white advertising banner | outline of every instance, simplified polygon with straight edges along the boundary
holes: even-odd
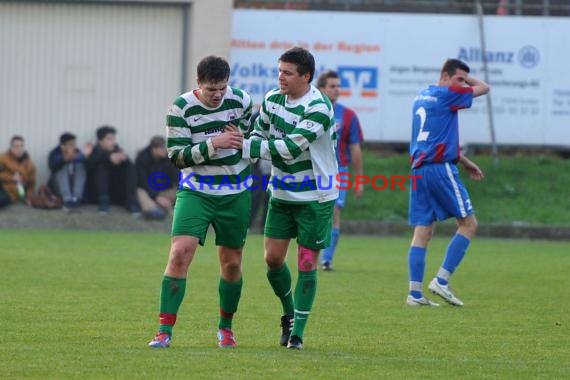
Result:
[[[317,64],[317,74],[326,69],[337,70],[341,78],[341,102],[357,111],[367,141],[390,142],[407,142],[410,135],[412,101],[420,90],[437,81],[442,63],[447,58],[459,58],[470,65],[472,75],[484,79],[483,60],[480,44],[478,21],[476,16],[335,12],[250,10],[234,10],[231,58],[232,74],[229,84],[242,88],[251,94],[256,104],[260,103],[266,91],[277,86],[278,58],[282,52],[295,45],[306,47],[314,54]],[[567,67],[570,61],[570,45],[564,36],[570,36],[570,20],[561,18],[486,16],[484,20],[489,80],[497,143],[501,144],[570,145],[570,78]],[[490,137],[487,104],[483,96],[475,100],[472,109],[460,112],[461,143],[490,143]]]

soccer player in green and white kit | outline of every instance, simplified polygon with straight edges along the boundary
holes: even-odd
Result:
[[[198,88],[177,98],[168,111],[166,134],[169,159],[181,170],[181,179],[174,212],[172,227],[172,238],[168,261],[162,282],[160,301],[160,329],[148,346],[162,348],[170,346],[173,327],[176,321],[177,313],[185,292],[188,269],[198,245],[203,245],[210,224],[215,230],[219,256],[221,277],[219,281],[220,311],[218,342],[219,347],[234,347],[236,343],[232,328],[232,317],[237,310],[242,288],[242,275],[241,271],[242,251],[248,227],[251,203],[251,193],[242,182],[250,175],[250,160],[242,157],[241,151],[243,138],[242,131],[248,131],[252,108],[250,96],[243,91],[228,86],[230,71],[229,64],[223,58],[208,56],[200,61],[197,67]]]
[[[320,249],[326,248],[330,242],[333,211],[338,192],[336,184],[337,167],[335,149],[335,123],[331,102],[318,89],[310,84],[315,72],[315,62],[312,54],[303,48],[295,47],[283,53],[279,59],[279,87],[267,93],[262,103],[260,114],[250,138],[244,141],[242,156],[272,160],[272,177],[269,184],[270,202],[264,233],[265,237],[265,260],[268,266],[267,277],[276,295],[280,298],[284,314],[281,319],[282,333],[280,345],[299,350],[303,347],[303,333],[316,295],[317,266]],[[291,273],[285,261],[289,244],[291,238],[297,238],[298,248],[298,278],[293,297],[291,289]]]

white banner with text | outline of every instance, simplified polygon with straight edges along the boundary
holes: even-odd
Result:
[[[477,17],[467,15],[442,15],[260,10],[234,10],[230,85],[242,88],[252,95],[255,104],[260,104],[264,94],[278,83],[278,56],[293,45],[307,47],[316,56],[317,74],[327,69],[335,69],[341,77],[341,102],[357,111],[367,141],[390,142],[407,142],[410,135],[412,100],[421,89],[437,82],[441,66],[446,58],[458,58],[470,65],[472,75],[484,80],[483,61]],[[484,20],[488,71],[497,143],[570,146],[570,77],[566,66],[570,60],[569,45],[562,36],[570,36],[570,20],[565,18],[486,16]],[[460,111],[460,134],[462,143],[490,143],[490,137],[487,104],[484,97],[479,97],[470,110]]]

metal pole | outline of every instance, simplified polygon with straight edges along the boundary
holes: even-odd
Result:
[[[516,5],[515,14],[518,16],[522,15],[522,0],[516,0]]]
[[[550,0],[543,0],[543,16],[549,16],[550,14]]]
[[[188,55],[189,53],[190,35],[189,31],[190,15],[190,5],[184,5],[182,9],[183,24],[181,33],[182,33],[181,60],[180,93],[186,92],[189,85],[187,72],[188,72],[189,59]]]
[[[484,78],[485,82],[489,83],[488,67],[487,60],[483,16],[483,8],[480,0],[476,0],[476,5],[478,20],[480,41],[482,60],[484,74]],[[485,96],[486,99],[488,120],[491,140],[492,155],[496,164],[498,161],[498,149],[496,141],[494,123],[491,93],[490,93]]]

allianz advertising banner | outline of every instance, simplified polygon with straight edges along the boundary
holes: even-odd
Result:
[[[442,15],[254,10],[235,10],[234,14],[231,57],[232,75],[229,84],[242,88],[251,94],[256,104],[260,104],[264,94],[278,84],[278,58],[282,52],[295,45],[306,47],[314,54],[317,64],[317,74],[326,69],[337,70],[341,78],[341,102],[353,108],[359,115],[366,141],[405,142],[409,140],[411,121],[411,104],[417,93],[426,86],[437,82],[441,66],[446,58],[459,58],[468,63],[474,76],[484,79],[483,62],[477,17],[461,15]],[[570,145],[570,76],[567,71],[570,60],[570,46],[562,36],[570,36],[570,20],[561,18],[488,16],[484,18],[489,79],[497,142],[501,144]],[[459,112],[462,143],[490,143],[490,136],[486,97],[475,99],[472,109]]]

